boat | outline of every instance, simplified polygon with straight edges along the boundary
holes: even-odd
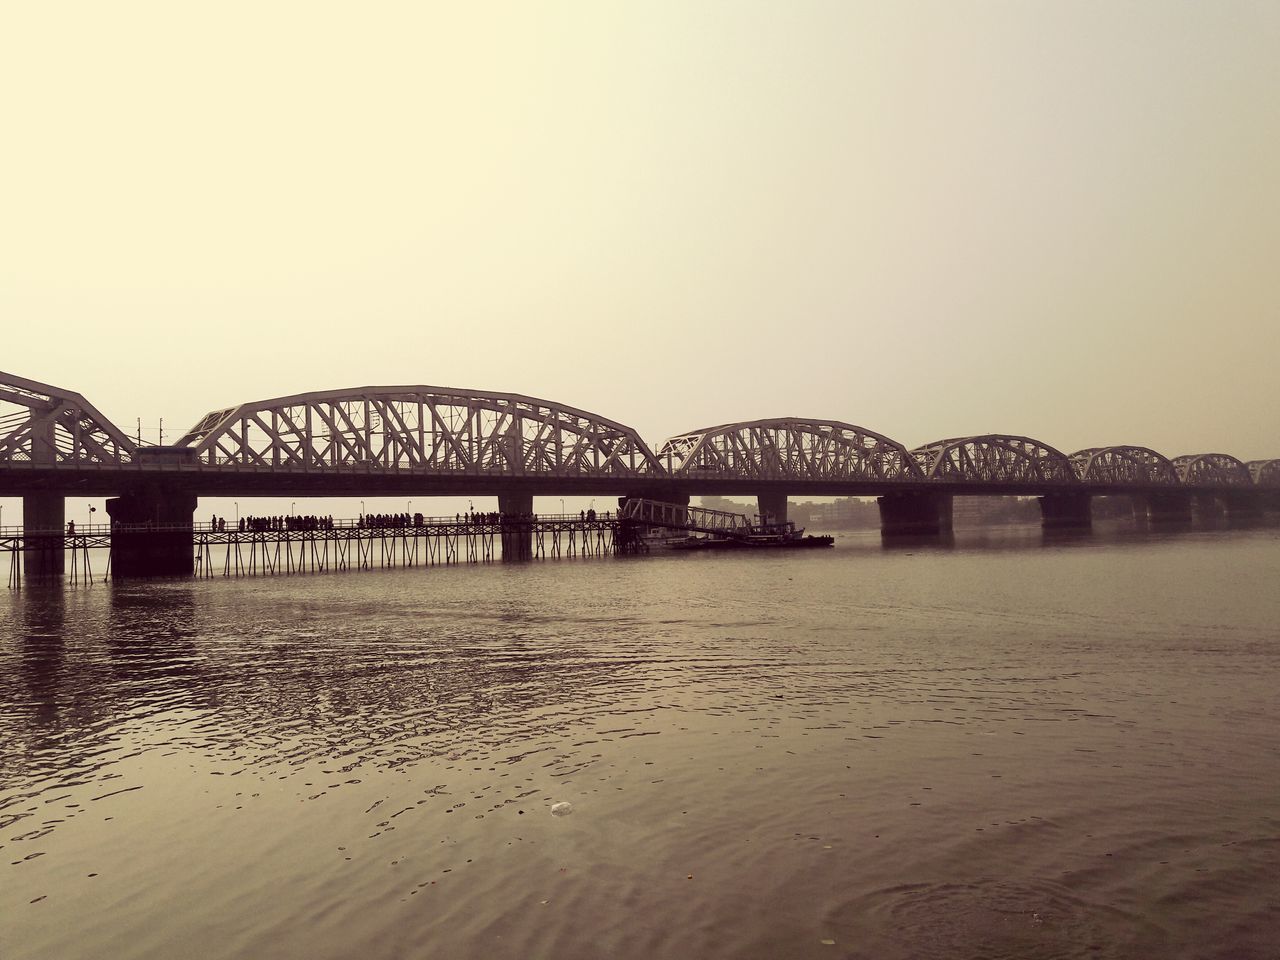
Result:
[[[653,547],[678,550],[799,549],[833,546],[834,537],[825,535],[807,535],[792,522],[774,520],[769,516],[756,515],[754,524],[745,515],[690,505],[629,497],[622,506],[619,516],[624,534],[647,550]]]
[[[795,549],[830,547],[834,544],[834,537],[827,535],[805,535],[803,528],[797,529],[792,522],[770,522],[765,520],[728,535],[689,536],[679,539],[668,540],[665,545],[668,549],[679,550]]]

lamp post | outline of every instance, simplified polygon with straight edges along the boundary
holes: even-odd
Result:
[[[91,504],[88,505],[89,519],[89,528],[92,529],[93,519],[93,515],[96,511],[96,507]]]
[[[294,516],[296,504],[296,501],[292,502],[291,503],[291,510],[290,517]]]
[[[565,506],[565,502],[563,498],[560,498],[561,509],[561,513],[562,517],[566,513]]]
[[[234,502],[236,521],[237,527],[239,522],[239,509],[238,502]]]
[[[365,501],[361,500],[360,502],[361,508],[361,515],[364,515],[366,512],[365,505]]]
[[[406,513],[412,513],[411,507],[412,503],[412,500],[406,500]]]

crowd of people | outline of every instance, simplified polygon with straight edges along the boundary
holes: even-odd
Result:
[[[389,529],[420,528],[430,521],[422,513],[409,514],[392,514],[360,515],[356,526],[361,529]],[[517,522],[530,522],[536,519],[535,514],[467,511],[469,512],[455,514],[454,522],[472,525],[492,525]]]
[[[410,514],[406,512],[394,514],[375,514],[369,515],[361,514],[357,521],[357,529],[395,529],[414,528],[422,526],[424,517],[421,513]]]
[[[244,517],[234,522],[233,531],[244,532],[309,531],[331,530],[336,527],[332,516],[303,515],[305,516],[269,516],[265,517],[251,516]],[[211,519],[211,530],[221,533],[227,531],[226,518],[214,515]]]

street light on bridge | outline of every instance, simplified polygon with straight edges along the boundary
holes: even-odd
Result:
[[[296,501],[292,502],[291,503],[291,510],[290,517],[294,516],[295,509],[296,505]]]

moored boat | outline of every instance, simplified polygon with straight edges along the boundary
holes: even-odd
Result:
[[[667,542],[668,548],[678,550],[761,549],[801,549],[833,546],[834,538],[828,535],[805,535],[803,529],[797,529],[792,522],[778,523],[762,522],[730,535],[691,536]]]

